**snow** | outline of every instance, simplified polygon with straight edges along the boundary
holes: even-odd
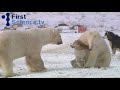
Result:
[[[72,68],[70,61],[74,59],[75,58],[72,47],[71,49],[70,46],[70,44],[80,37],[81,33],[61,33],[63,44],[61,45],[49,45],[43,46],[41,54],[41,56],[47,69],[46,71],[40,72],[34,73],[36,72],[29,72],[25,64],[25,59],[24,57],[14,60],[14,72],[16,75],[10,78],[120,78],[120,52],[116,51],[118,52],[114,55],[110,54],[112,55],[112,59],[111,63],[110,68],[99,68],[101,69],[95,68],[81,68],[83,69],[77,68]],[[103,36],[106,30],[110,31],[111,30],[115,33],[119,35],[120,35],[119,29],[120,29],[119,25],[120,21],[120,13],[118,12],[38,12],[34,13],[26,12],[21,12],[21,14],[28,14],[28,19],[37,19],[44,20],[49,26],[53,27],[59,24],[60,23],[64,22],[69,25],[73,25],[77,23],[85,25],[88,27],[90,27],[94,28],[99,31],[102,36]],[[1,20],[4,22],[0,22],[0,29],[4,29],[3,28],[5,25],[4,20]],[[4,77],[3,76],[3,72],[0,68],[0,78]],[[106,39],[106,41],[108,44],[109,45],[108,41]],[[2,14],[4,13],[0,13],[0,17]],[[26,26],[22,27],[25,28]]]

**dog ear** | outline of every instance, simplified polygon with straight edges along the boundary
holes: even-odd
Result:
[[[106,32],[107,36],[109,33],[107,30]]]
[[[75,40],[75,42],[79,43],[80,41],[79,40]]]
[[[89,47],[80,41],[78,40],[79,45],[84,48],[87,49],[89,49]]]

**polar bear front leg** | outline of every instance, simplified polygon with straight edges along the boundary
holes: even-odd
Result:
[[[0,57],[1,62],[1,66],[3,70],[4,74],[4,77],[12,77],[14,75],[13,72],[13,62],[10,60],[6,60],[8,59],[2,58]]]
[[[87,61],[85,65],[83,66],[86,68],[94,67],[96,63],[97,57],[98,56],[97,51],[93,49],[92,52],[91,50]]]
[[[44,63],[40,56],[40,54],[36,53],[32,54],[30,54],[26,56],[26,63],[28,67],[29,71],[33,72],[37,72],[42,71],[46,69],[44,66]]]

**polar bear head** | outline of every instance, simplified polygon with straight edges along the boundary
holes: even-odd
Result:
[[[58,44],[56,45],[63,44],[63,42],[60,34],[58,30],[54,29],[56,30],[53,30],[52,35],[53,33],[52,37],[53,36],[52,40],[52,44]]]

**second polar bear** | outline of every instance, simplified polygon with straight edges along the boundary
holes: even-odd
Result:
[[[88,57],[88,58],[84,66],[85,68],[92,67],[108,67],[110,66],[111,58],[111,54],[109,48],[107,44],[103,38],[99,33],[100,32],[94,31],[86,31],[86,32],[82,34],[78,40],[80,41],[89,47],[89,50],[91,50],[89,56],[85,56],[87,57]]]

